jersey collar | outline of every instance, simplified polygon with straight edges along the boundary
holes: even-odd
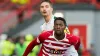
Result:
[[[66,32],[65,35],[64,39],[60,40],[57,40],[54,35],[55,30],[54,32],[53,30],[53,38],[58,41],[61,41],[66,39]]]

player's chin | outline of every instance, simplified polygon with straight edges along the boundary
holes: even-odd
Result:
[[[61,33],[61,31],[56,31],[56,34],[60,35]]]
[[[43,16],[47,16],[47,14],[46,13],[42,13]]]

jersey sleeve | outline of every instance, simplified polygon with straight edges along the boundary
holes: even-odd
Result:
[[[77,36],[72,36],[74,37],[74,41],[73,41],[75,49],[78,51],[80,44],[80,38]]]
[[[80,38],[77,36],[71,35],[71,37],[69,39],[71,44],[74,45],[75,49],[78,50],[80,45]]]
[[[23,56],[27,56],[29,53],[29,51],[30,53],[32,49],[37,45],[38,45],[44,41],[44,37],[43,39],[44,34],[41,34],[31,42],[30,43],[27,47],[23,55]]]

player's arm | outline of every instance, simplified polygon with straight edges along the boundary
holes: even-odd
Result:
[[[75,44],[75,48],[78,52],[78,50],[80,46],[80,39],[78,39],[78,41],[76,45]]]
[[[76,40],[74,46],[77,51],[78,51],[78,50],[80,46],[80,38],[76,36]]]
[[[27,56],[29,53],[30,52],[31,52],[33,48],[37,45],[38,45],[43,42],[43,37],[42,39],[43,35],[41,34],[31,42],[30,43],[27,47],[23,55],[23,56]]]
[[[78,50],[80,46],[80,38],[78,36],[70,35],[70,38],[69,39],[71,44],[74,45],[75,48],[78,52]]]

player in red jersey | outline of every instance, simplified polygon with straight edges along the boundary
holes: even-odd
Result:
[[[42,44],[42,46],[38,55],[39,56],[72,56],[70,55],[69,54],[67,51],[69,47],[70,48],[73,44],[74,46],[77,45],[76,48],[78,50],[80,44],[80,40],[79,37],[66,33],[64,33],[64,29],[66,28],[66,22],[64,18],[58,17],[54,20],[54,30],[50,31],[47,31],[42,33],[34,40],[29,44],[24,53],[23,56],[27,56],[36,45]]]

